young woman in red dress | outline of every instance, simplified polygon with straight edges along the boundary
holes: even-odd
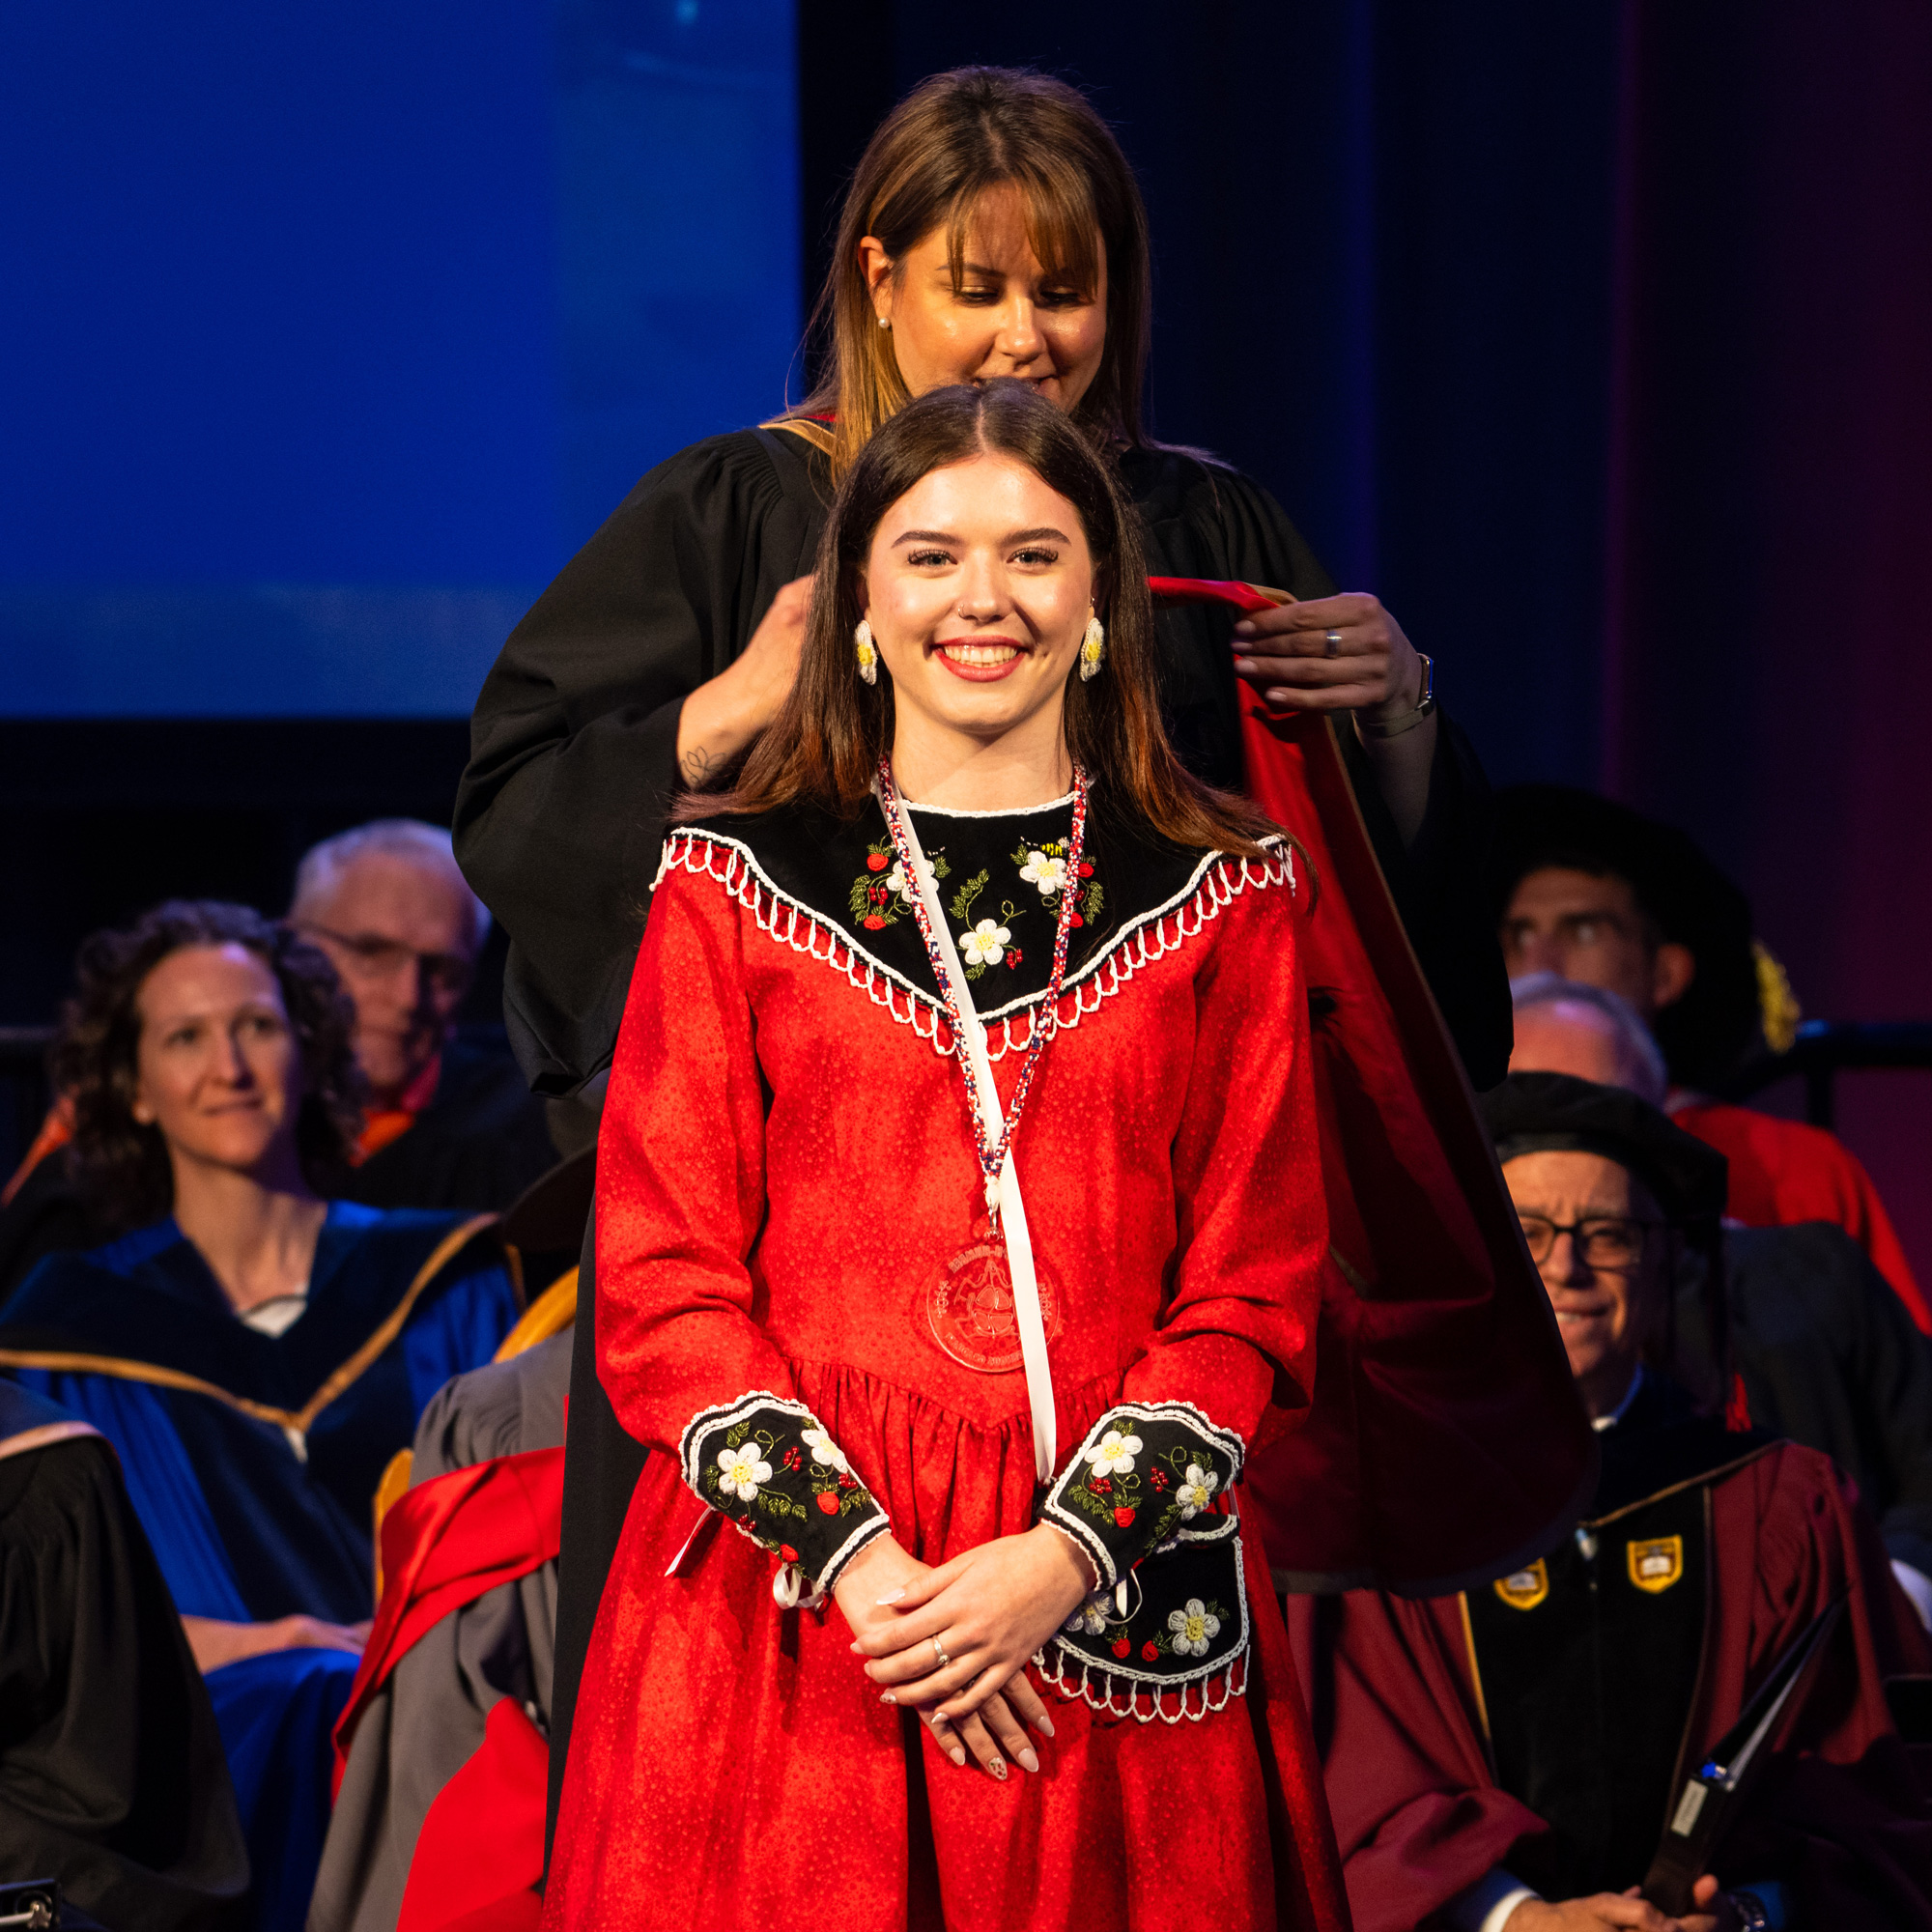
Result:
[[[581,1690],[544,1915],[552,1927],[1341,1927],[1348,1923],[1321,1788],[1275,1601],[1234,1501],[1244,1462],[1306,1412],[1326,1234],[1297,927],[1313,886],[1300,856],[1252,811],[1187,777],[1162,736],[1154,702],[1151,611],[1133,517],[1105,463],[1053,404],[1018,384],[931,391],[880,427],[842,481],[822,547],[800,678],[731,795],[708,798],[668,838],[618,1047],[600,1144],[596,1330],[600,1375],[627,1430],[657,1449],[634,1496]]]

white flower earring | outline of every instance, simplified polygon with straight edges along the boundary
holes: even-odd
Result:
[[[1096,614],[1091,614],[1080,648],[1080,675],[1083,681],[1091,681],[1101,669],[1105,657],[1105,631]]]
[[[856,627],[854,635],[858,672],[863,681],[869,686],[876,685],[878,674],[878,654],[868,621],[863,617]]]

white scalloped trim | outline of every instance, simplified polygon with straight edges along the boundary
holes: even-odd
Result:
[[[668,837],[652,892],[673,868],[711,878],[722,884],[774,940],[843,973],[850,983],[949,1058],[954,1045],[939,1000],[871,955],[817,910],[783,894],[758,865],[748,845],[708,830],[683,827]],[[1265,863],[1215,853],[1204,854],[1185,887],[1169,900],[1127,923],[1104,951],[1066,980],[1053,1019],[1054,1030],[1075,1027],[1143,968],[1177,951],[1244,891],[1281,885],[1297,892],[1292,846],[1279,838],[1269,838]],[[1033,1039],[1044,993],[985,1015],[988,1058],[996,1063],[1011,1051],[1025,1051]]]

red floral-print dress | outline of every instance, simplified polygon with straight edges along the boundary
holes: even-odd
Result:
[[[1344,1927],[1348,1921],[1320,1776],[1264,1558],[1243,1543],[1236,1499],[1243,1463],[1306,1411],[1326,1231],[1297,933],[1304,889],[1286,846],[1255,862],[1180,849],[1137,830],[1096,787],[1084,853],[1069,863],[1070,800],[1014,814],[913,810],[1007,1099],[1041,1009],[1062,895],[1076,895],[1066,979],[1016,1139],[1052,1364],[1062,1470],[1037,1484],[1025,1374],[971,1140],[963,1075],[879,810],[848,826],[803,810],[700,822],[668,839],[613,1068],[599,1145],[598,1369],[624,1426],[652,1448],[604,1596],[578,1705],[545,1908],[547,1927],[1122,1928]],[[1033,1667],[1057,1726],[1037,1776],[959,1770],[868,1681],[826,1592],[851,1555],[885,1532],[932,1565],[1047,1517],[1085,1548],[1103,1581]]]

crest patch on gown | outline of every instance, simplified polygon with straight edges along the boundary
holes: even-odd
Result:
[[[1517,1609],[1526,1611],[1536,1607],[1546,1601],[1549,1593],[1549,1580],[1547,1563],[1541,1558],[1529,1566],[1496,1581],[1494,1587],[1497,1597],[1505,1604]]]
[[[1659,1594],[1680,1581],[1686,1569],[1683,1536],[1674,1534],[1661,1539],[1642,1540],[1633,1539],[1627,1545],[1628,1573],[1632,1583],[1639,1590],[1651,1594]]]

